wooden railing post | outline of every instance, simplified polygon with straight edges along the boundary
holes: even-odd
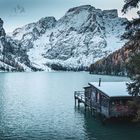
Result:
[[[78,107],[80,107],[80,102],[83,102],[85,105],[85,101],[83,100],[84,98],[83,99],[84,93],[84,91],[75,91],[74,93],[75,105],[76,107],[76,99],[78,102]]]
[[[76,90],[74,93],[75,105],[76,107]]]

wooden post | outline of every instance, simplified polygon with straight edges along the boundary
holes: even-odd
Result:
[[[101,84],[101,78],[99,78],[99,85],[98,85],[100,88]]]
[[[76,107],[76,98],[77,100],[76,95],[76,90],[74,93],[75,105]]]
[[[87,106],[86,103],[84,103],[85,107],[85,112],[87,110]]]
[[[76,96],[75,98],[75,107],[76,105]]]
[[[78,109],[80,106],[80,102],[78,98]]]
[[[88,106],[88,111],[90,111],[90,106]]]
[[[94,111],[92,107],[91,108],[91,115],[94,116]]]
[[[91,107],[91,114],[93,117],[93,109]]]

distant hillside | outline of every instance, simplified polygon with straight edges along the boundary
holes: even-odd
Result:
[[[127,75],[127,64],[129,60],[130,60],[132,56],[140,52],[140,40],[134,41],[136,40],[132,40],[127,43],[120,49],[110,54],[109,56],[102,59],[98,61],[90,66],[90,72],[92,73],[99,74],[116,75]]]

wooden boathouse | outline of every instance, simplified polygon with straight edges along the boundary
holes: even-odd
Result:
[[[129,102],[129,101],[133,100],[133,98],[132,96],[128,94],[126,84],[125,82],[90,82],[87,87],[84,87],[84,91],[75,91],[74,95],[75,101],[75,105],[78,100],[78,106],[80,106],[80,103],[84,103],[86,109],[88,107],[90,110],[98,113],[105,117],[105,118],[120,117],[130,116],[134,114],[134,110],[131,109],[128,104]]]

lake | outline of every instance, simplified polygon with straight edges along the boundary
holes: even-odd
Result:
[[[83,90],[82,87],[87,86],[87,82],[96,81],[101,77],[103,81],[128,81],[129,79],[122,77],[107,76],[95,75],[90,75],[86,72],[37,72],[35,73],[0,73],[0,140],[40,140],[103,140],[139,140],[140,136],[140,125],[138,124],[120,123],[122,124],[114,123],[104,125],[100,122],[98,118],[93,117],[90,112],[84,113],[84,106],[79,109],[74,106],[74,90]]]

